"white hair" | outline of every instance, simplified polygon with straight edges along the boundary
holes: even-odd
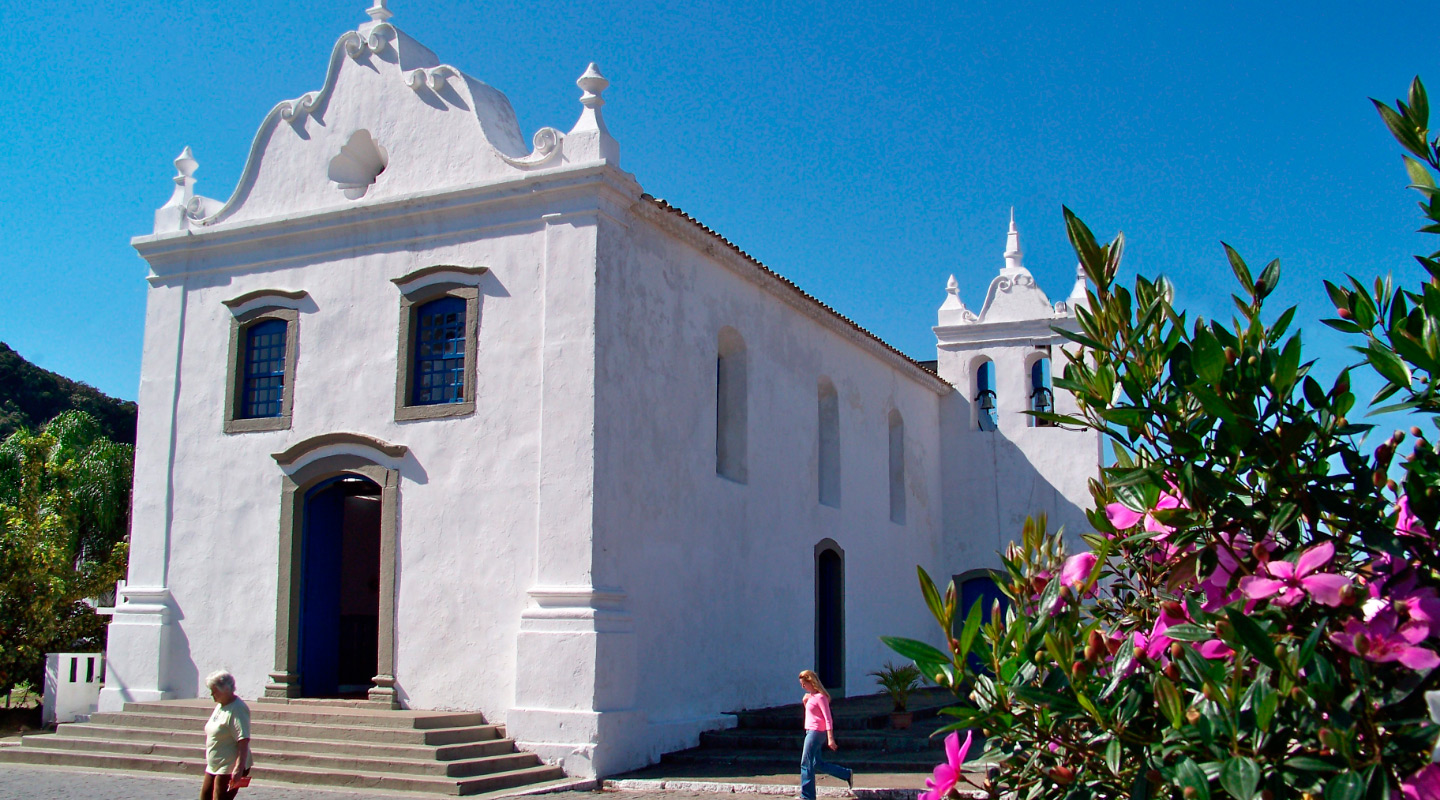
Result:
[[[233,693],[236,687],[234,676],[229,672],[223,669],[212,673],[205,679],[206,687],[211,690],[220,689]]]

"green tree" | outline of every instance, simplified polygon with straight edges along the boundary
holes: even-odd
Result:
[[[97,649],[104,644],[104,621],[87,601],[108,593],[124,573],[128,551],[126,535],[134,447],[107,440],[93,416],[71,410],[54,418],[37,434],[21,428],[0,443],[0,693],[23,683],[40,686],[46,652]]]
[[[1356,338],[1360,361],[1325,387],[1309,372],[1291,307],[1272,317],[1264,305],[1279,284],[1280,264],[1274,260],[1256,274],[1232,248],[1223,249],[1240,288],[1230,322],[1192,320],[1173,307],[1168,281],[1137,278],[1130,289],[1117,282],[1124,236],[1104,245],[1066,208],[1067,233],[1093,287],[1075,333],[1060,332],[1085,348],[1069,354],[1060,387],[1075,393],[1078,415],[1036,414],[1056,423],[1100,429],[1114,445],[1115,461],[1092,485],[1090,552],[1067,555],[1064,538],[1032,520],[1003,558],[1012,608],[983,625],[977,606],[950,639],[957,613],[953,583],[943,595],[921,569],[922,593],[946,636],[944,649],[902,639],[886,640],[934,680],[964,693],[972,705],[950,709],[958,728],[980,728],[989,736],[984,757],[1002,765],[992,792],[1020,798],[1306,798],[1383,800],[1440,797],[1440,765],[1429,764],[1437,730],[1428,724],[1423,692],[1440,688],[1440,446],[1419,426],[1386,437],[1367,454],[1362,439],[1374,426],[1355,422],[1351,371],[1373,369],[1386,383],[1371,401],[1434,426],[1440,411],[1440,253],[1417,258],[1431,278],[1415,290],[1398,289],[1390,280],[1327,287],[1338,314],[1326,323]],[[1425,232],[1440,233],[1440,204],[1431,170],[1440,169],[1440,140],[1430,137],[1425,90],[1416,78],[1406,102],[1375,105],[1403,148],[1411,185],[1424,196]],[[1402,463],[1395,456],[1408,437],[1415,444]],[[970,669],[971,652],[986,669]]]

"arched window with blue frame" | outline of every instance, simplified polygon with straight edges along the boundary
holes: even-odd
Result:
[[[994,363],[987,358],[978,365],[976,372],[976,393],[974,398],[976,405],[976,425],[979,430],[996,431],[998,424],[997,401]]]
[[[1035,412],[1050,413],[1054,412],[1053,393],[1051,387],[1051,363],[1048,357],[1037,358],[1032,364],[1030,377],[1031,387],[1030,410]],[[1054,424],[1049,421],[1031,417],[1031,426],[1036,427],[1046,427]]]
[[[414,353],[412,405],[432,405],[465,402],[466,301],[460,297],[446,296],[419,306],[415,313],[415,348]]]
[[[283,415],[285,386],[287,327],[288,323],[282,319],[266,319],[245,328],[243,381],[239,418],[248,419],[279,417]]]

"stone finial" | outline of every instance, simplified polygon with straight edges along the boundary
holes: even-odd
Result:
[[[385,22],[391,18],[393,14],[386,6],[387,0],[374,0],[373,4],[370,8],[366,10],[367,15],[375,22]]]
[[[194,157],[190,148],[186,146],[178,157],[173,161],[177,173],[172,179],[175,187],[169,200],[155,212],[155,220],[154,233],[160,233],[184,230],[189,226],[188,213],[194,208],[198,208],[205,202],[203,198],[196,198],[194,191],[195,180],[193,176],[198,166],[198,162]]]
[[[959,297],[959,285],[953,273],[948,279],[946,288],[947,296],[938,313],[938,325],[945,326],[966,324],[974,322],[977,318],[975,314],[967,309]]]
[[[605,124],[601,108],[604,103],[601,93],[609,86],[609,82],[599,71],[596,63],[590,63],[584,73],[576,82],[583,92],[580,101],[584,107],[579,118],[571,131],[564,135],[565,160],[577,163],[602,160],[618,167],[620,154],[618,142],[611,136]]]
[[[588,108],[596,109],[605,104],[601,94],[609,85],[609,81],[600,73],[596,64],[591,62],[584,73],[576,82],[583,92],[580,102]]]
[[[1083,266],[1077,262],[1075,283],[1066,301],[1069,313],[1074,314],[1075,308],[1083,306],[1088,308],[1087,294],[1088,288],[1088,282]]]
[[[177,174],[173,180],[178,185],[184,186],[188,184],[193,185],[193,175],[198,167],[198,162],[193,156],[191,149],[187,145],[178,157],[173,162],[177,170]]]
[[[1006,249],[1004,254],[1006,270],[1019,270],[1024,269],[1023,262],[1023,252],[1020,247],[1018,230],[1015,223],[1013,206],[1011,210]]]

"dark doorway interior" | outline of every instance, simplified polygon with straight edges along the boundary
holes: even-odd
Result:
[[[1001,614],[1008,609],[1010,603],[1009,599],[998,586],[992,574],[985,572],[971,572],[964,576],[953,576],[959,591],[959,604],[954,621],[955,628],[951,636],[958,636],[974,604],[980,602],[982,610],[982,624],[990,622],[995,602],[999,601]],[[969,661],[970,667],[978,672],[982,670],[982,663],[978,657],[971,655]]]
[[[347,475],[320,484],[306,494],[304,512],[299,657],[302,697],[364,697],[377,671],[380,555],[380,486],[365,478]]]
[[[831,690],[844,688],[844,592],[843,561],[840,553],[833,549],[824,549],[817,555],[816,658],[816,671],[824,685]]]

